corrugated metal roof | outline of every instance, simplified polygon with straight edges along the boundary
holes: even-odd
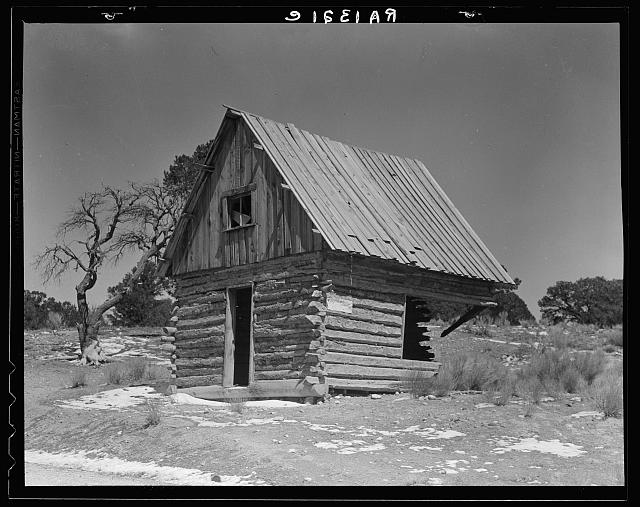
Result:
[[[451,202],[421,161],[352,146],[296,128],[293,124],[283,124],[247,112],[239,111],[274,162],[298,199],[333,249],[390,259],[436,271],[512,284],[513,281]]]
[[[300,203],[332,249],[393,260],[431,270],[474,278],[513,284],[513,281],[448,198],[421,161],[352,146],[296,128],[293,124],[283,124],[233,108],[228,108],[244,119],[279,170]]]

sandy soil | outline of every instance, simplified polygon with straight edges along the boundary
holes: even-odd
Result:
[[[255,485],[509,485],[624,485],[623,458],[623,419],[603,419],[585,396],[567,395],[543,402],[531,412],[517,399],[504,406],[496,406],[480,393],[455,393],[443,398],[422,401],[401,393],[378,396],[337,396],[317,405],[197,404],[197,400],[161,395],[151,386],[106,386],[101,368],[79,366],[75,360],[55,358],[55,353],[72,357],[73,335],[64,336],[39,335],[25,338],[25,441],[28,484],[40,484],[52,478],[73,480],[73,474],[55,474],[56,469],[83,471],[77,481],[128,481],[132,484]],[[511,363],[526,359],[520,345],[480,339],[457,331],[444,343],[433,342],[438,353],[475,347]],[[140,337],[130,337],[125,332],[111,341],[125,344],[120,351],[139,350],[145,340]],[[90,379],[86,387],[68,388],[72,371],[84,367]],[[147,427],[148,399],[160,404],[160,424]],[[147,340],[150,355],[162,361],[156,337]],[[609,359],[621,360],[615,353]]]

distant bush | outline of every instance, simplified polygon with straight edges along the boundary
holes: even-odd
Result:
[[[519,325],[520,325],[524,328],[528,328],[532,327],[536,325],[536,321],[535,318],[528,318],[526,319],[522,319],[518,321]]]
[[[608,280],[601,276],[591,278],[581,278],[575,282],[559,281],[553,286],[548,288],[545,296],[538,303],[543,317],[553,323],[573,321],[582,324],[595,324],[601,326],[610,326],[622,323],[623,313],[623,280]]]
[[[172,293],[173,287],[168,278],[157,278],[156,273],[156,264],[149,260],[143,267],[143,271],[133,288],[126,292],[114,307],[113,312],[113,320],[115,325],[128,326],[164,326],[170,317],[173,306],[172,300],[168,298],[159,299],[163,292]],[[136,269],[126,274],[122,281],[116,286],[107,288],[110,296],[120,292],[127,286]]]
[[[499,291],[495,297],[496,307],[490,308],[488,311],[489,316],[500,326],[498,321],[502,319],[499,315],[504,314],[504,319],[514,326],[522,320],[531,319],[535,320],[524,301],[515,293],[522,282],[519,278],[515,278],[514,281],[516,285],[515,289]]]
[[[24,329],[30,330],[47,328],[56,330],[62,327],[70,327],[75,325],[79,321],[77,308],[71,303],[67,301],[61,303],[52,297],[47,298],[47,296],[44,292],[24,290]]]

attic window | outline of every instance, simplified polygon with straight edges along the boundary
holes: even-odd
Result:
[[[253,224],[252,207],[252,192],[240,194],[239,195],[231,196],[226,199],[227,203],[227,215],[228,219],[227,228],[230,229],[247,226]]]

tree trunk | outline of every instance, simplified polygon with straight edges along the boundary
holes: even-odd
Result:
[[[86,292],[94,286],[97,278],[95,273],[88,272],[85,276],[80,284],[76,287],[77,302],[80,318],[80,322],[77,326],[79,342],[81,353],[81,364],[91,363],[97,364],[102,360],[106,359],[101,349],[98,336],[101,314],[97,316],[91,313],[89,309],[86,297]]]
[[[90,313],[86,298],[86,291],[92,288],[95,284],[97,277],[94,273],[88,271],[83,280],[76,288],[78,308],[80,315],[81,323],[77,326],[81,352],[82,353],[81,360],[82,364],[91,363],[96,365],[107,359],[102,351],[98,337],[98,333],[102,316],[111,308],[116,305],[133,286],[140,276],[142,272],[142,268],[148,259],[158,251],[158,248],[153,248],[146,252],[137,263],[135,272],[131,277],[129,281],[129,285],[122,291],[116,294],[99,306],[92,312]]]

